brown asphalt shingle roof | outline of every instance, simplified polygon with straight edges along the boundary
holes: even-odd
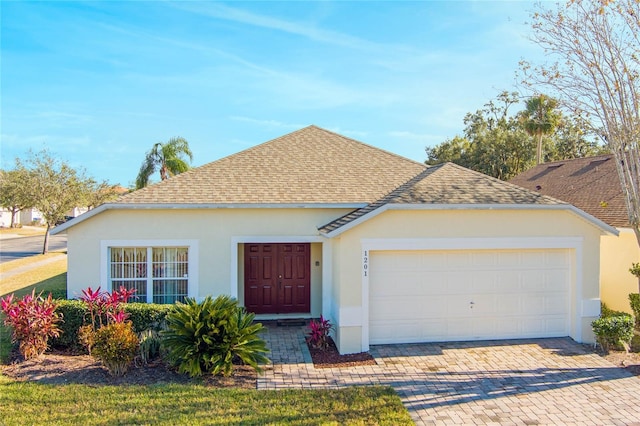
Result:
[[[318,203],[335,204],[350,204],[371,203],[381,198],[425,169],[425,165],[314,126],[310,126],[194,169],[159,183],[124,196],[116,203],[131,204],[312,204]]]
[[[539,165],[513,178],[510,182],[540,193],[560,199],[572,204],[608,224],[615,227],[630,227],[624,196],[613,155],[602,155],[600,156],[558,161]]]
[[[444,163],[426,169],[407,182],[374,203],[350,213],[320,228],[322,233],[329,233],[370,213],[383,206],[391,204],[448,204],[467,205],[471,204],[486,205],[496,204],[511,205],[557,205],[568,204],[561,201],[462,167],[453,163]]]

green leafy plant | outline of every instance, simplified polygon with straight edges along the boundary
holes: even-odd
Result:
[[[609,351],[610,349],[621,348],[628,350],[629,345],[634,333],[634,320],[632,316],[626,313],[607,317],[602,317],[592,322],[592,328],[598,342],[604,351]]]
[[[307,340],[309,344],[316,348],[323,349],[327,349],[329,346],[330,333],[333,328],[333,326],[328,319],[325,319],[322,315],[318,321],[314,320],[311,321],[308,327],[309,329],[309,334]]]
[[[156,358],[160,355],[161,345],[162,340],[158,332],[154,330],[148,329],[138,334],[139,342],[139,351],[140,361],[144,364],[148,364],[152,360]]]
[[[113,322],[102,327],[95,332],[93,346],[92,355],[104,364],[112,376],[121,376],[125,374],[138,353],[139,345],[138,337],[134,331],[131,322],[127,321],[125,322]]]
[[[629,270],[630,273],[640,279],[640,263],[632,263],[632,267]]]
[[[636,293],[632,293],[628,296],[629,298],[630,306],[633,312],[635,319],[635,327],[640,329],[640,294]]]
[[[13,294],[0,299],[0,308],[5,315],[4,324],[12,328],[12,341],[19,343],[19,351],[25,359],[32,359],[40,356],[47,350],[49,337],[59,337],[60,331],[58,324],[62,319],[60,314],[55,311],[56,306],[50,293],[47,298],[42,298],[42,293],[35,295],[35,288],[31,294],[27,294],[21,299],[15,299]]]
[[[182,373],[186,373],[193,377],[207,373],[227,375],[232,373],[234,361],[249,365],[257,371],[261,371],[259,364],[268,363],[266,343],[258,336],[263,329],[262,323],[253,324],[254,314],[248,313],[233,299],[228,296],[220,296],[214,300],[209,295],[199,304],[192,298],[186,298],[184,303],[177,302],[174,309],[167,314],[167,330],[161,332],[169,361]]]

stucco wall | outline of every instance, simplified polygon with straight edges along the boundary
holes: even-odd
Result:
[[[243,262],[241,243],[233,244],[234,239],[249,240],[253,237],[280,242],[290,240],[311,242],[312,316],[319,316],[322,312],[322,244],[316,228],[350,211],[343,209],[196,209],[190,210],[108,210],[68,229],[68,289],[70,297],[78,296],[81,290],[89,286],[101,285],[106,289],[106,276],[101,276],[100,263],[105,253],[101,252],[101,241],[112,240],[196,240],[198,245],[198,288],[193,296],[202,297],[209,295],[230,294],[234,287],[238,297],[242,297],[242,268],[237,266]],[[238,263],[233,262],[234,257]]]
[[[638,293],[638,280],[628,271],[632,263],[640,262],[640,248],[633,230],[626,228],[621,228],[619,237],[611,236],[603,236],[601,240],[601,299],[611,309],[632,313],[629,303],[628,294],[633,293]]]
[[[450,211],[436,210],[432,211],[392,210],[383,213],[341,234],[340,249],[341,267],[334,277],[336,285],[340,292],[340,320],[345,319],[348,324],[348,333],[341,335],[342,323],[338,329],[337,342],[342,353],[362,351],[359,340],[354,338],[354,321],[362,307],[362,286],[357,283],[362,282],[362,239],[378,238],[511,238],[534,237],[576,237],[583,238],[581,268],[582,280],[577,300],[599,299],[599,254],[600,230],[585,220],[571,213],[564,211],[518,210],[456,210]],[[593,337],[588,323],[597,316],[588,316],[582,321],[574,321],[572,334],[581,335],[583,341],[592,341]],[[572,305],[571,319],[579,317],[583,309],[581,303],[575,301]],[[365,320],[361,314],[360,327]]]

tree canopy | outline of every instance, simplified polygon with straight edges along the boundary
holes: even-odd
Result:
[[[192,161],[193,155],[186,140],[180,137],[175,137],[164,143],[160,142],[155,144],[150,151],[146,154],[136,179],[136,190],[145,187],[149,184],[150,177],[158,170],[160,174],[161,180],[165,180],[174,175],[187,171],[190,167],[185,157]]]
[[[11,219],[10,228],[16,227],[15,219],[18,212],[25,209],[33,207],[35,203],[31,193],[25,190],[31,184],[32,174],[30,171],[23,169],[14,169],[16,170],[0,171],[0,205],[11,212]]]
[[[67,162],[55,159],[48,151],[44,150],[37,153],[31,152],[27,160],[16,159],[14,170],[3,171],[0,175],[0,199],[3,205],[15,212],[29,208],[36,208],[41,214],[47,226],[43,247],[43,254],[48,251],[49,230],[60,222],[64,221],[71,210],[77,207],[94,207],[117,197],[116,185],[109,185],[106,181],[98,182],[86,175],[84,169],[77,170],[70,166]]]
[[[427,159],[425,163],[431,165],[449,161],[503,180],[507,180],[535,165],[538,151],[545,162],[600,154],[602,150],[596,140],[592,140],[583,129],[583,124],[578,117],[564,116],[556,107],[555,100],[543,95],[528,99],[525,109],[514,113],[512,109],[522,102],[518,93],[504,91],[474,113],[468,113],[464,119],[465,128],[463,136],[457,136],[433,147],[426,147]]]
[[[535,88],[542,87],[555,93],[566,107],[587,118],[592,131],[600,135],[614,155],[629,214],[629,220],[640,243],[640,56],[637,51],[640,44],[640,3],[636,0],[573,0],[563,4],[551,5],[540,2],[532,15],[533,41],[544,48],[548,62],[533,64],[523,61],[521,65],[523,82]]]

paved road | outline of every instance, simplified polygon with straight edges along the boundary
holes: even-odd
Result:
[[[44,240],[44,235],[39,236],[3,239],[0,240],[0,263],[1,263],[42,253],[42,251]],[[49,251],[57,251],[66,249],[67,245],[67,235],[57,235],[55,236],[50,236],[49,243]]]

